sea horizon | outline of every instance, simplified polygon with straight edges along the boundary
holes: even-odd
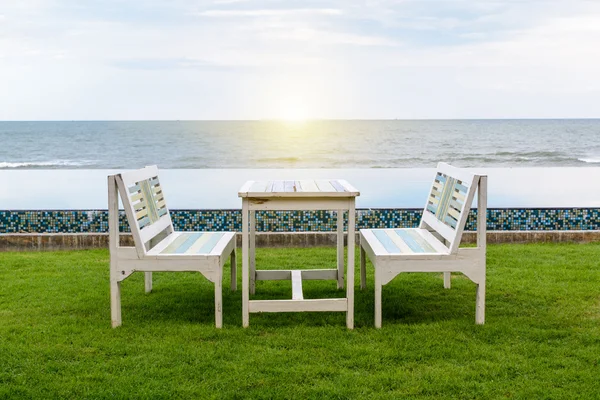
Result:
[[[600,119],[481,119],[425,120],[411,119],[361,120],[323,120],[312,119],[299,121],[275,120],[249,120],[209,121],[205,120],[135,121],[0,121],[0,169],[131,169],[155,164],[168,169],[245,168],[421,168],[434,167],[440,160],[462,167],[536,167],[541,166],[570,167],[600,166]]]
[[[0,123],[7,122],[22,122],[26,123],[33,122],[280,122],[292,124],[316,121],[514,121],[547,120],[551,121],[560,120],[600,120],[600,117],[554,117],[550,118],[544,117],[517,117],[477,118],[471,118],[303,118],[299,119],[277,118],[268,118],[216,119],[51,119],[9,120],[0,120]]]

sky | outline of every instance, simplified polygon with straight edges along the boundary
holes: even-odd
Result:
[[[371,1],[269,0],[0,0],[0,120],[167,120],[298,119],[315,118],[348,119],[523,118],[600,118],[600,0],[375,0]]]

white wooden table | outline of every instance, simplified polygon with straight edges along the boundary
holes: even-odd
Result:
[[[292,312],[329,311],[346,312],[346,321],[348,329],[353,329],[354,321],[354,262],[355,240],[355,198],[361,194],[345,180],[314,180],[278,181],[247,181],[239,191],[238,196],[242,198],[242,277],[243,327],[249,326],[249,313],[272,312]],[[337,210],[337,269],[264,270],[256,270],[255,259],[255,213],[260,210]],[[346,298],[312,299],[303,299],[302,280],[336,280],[338,288],[344,288],[344,211],[348,211],[347,245],[348,251]],[[255,280],[292,280],[292,299],[280,300],[250,300],[249,295],[255,293]]]

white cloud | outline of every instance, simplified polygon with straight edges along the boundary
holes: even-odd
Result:
[[[11,2],[2,9],[0,29],[0,119],[58,118],[270,118],[283,97],[289,104],[305,102],[303,108],[318,117],[350,118],[455,117],[600,116],[592,105],[600,103],[600,81],[595,78],[600,66],[600,3],[581,1],[399,1],[310,1],[311,8],[298,8],[299,2],[224,0],[204,2],[149,0],[124,16],[108,6],[121,4],[110,0],[81,3],[73,10],[65,0]],[[92,4],[106,12],[92,12]],[[197,9],[198,4],[215,9]]]
[[[209,10],[193,13],[195,15],[205,17],[265,17],[288,16],[315,15],[338,15],[342,14],[342,11],[338,9],[326,8],[307,8],[303,9],[260,9],[238,10],[223,10],[217,9],[213,10]]]

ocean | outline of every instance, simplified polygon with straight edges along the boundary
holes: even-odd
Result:
[[[316,168],[335,169],[405,168],[432,168],[441,160],[463,167],[600,167],[600,119],[561,120],[323,120],[290,122],[276,121],[72,121],[50,122],[0,122],[0,169],[130,169],[155,164],[164,169],[288,169]]]

